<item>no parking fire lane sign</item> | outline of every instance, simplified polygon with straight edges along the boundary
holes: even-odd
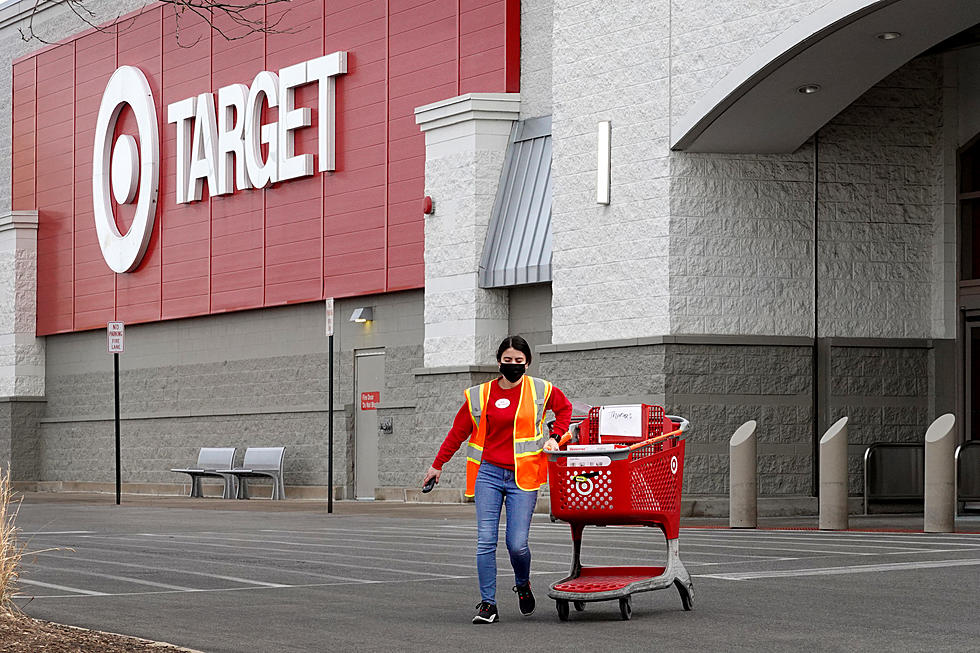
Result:
[[[123,353],[124,349],[124,322],[118,321],[116,322],[107,322],[107,347],[108,353]]]

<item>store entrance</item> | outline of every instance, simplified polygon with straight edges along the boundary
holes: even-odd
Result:
[[[960,151],[958,177],[959,247],[959,266],[957,298],[960,309],[959,339],[958,346],[962,360],[961,373],[963,432],[965,440],[980,440],[980,135]]]

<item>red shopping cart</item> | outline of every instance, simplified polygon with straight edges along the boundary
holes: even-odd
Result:
[[[559,620],[568,620],[570,603],[580,612],[588,602],[618,600],[622,619],[629,620],[632,613],[632,594],[676,586],[685,610],[694,609],[694,590],[691,578],[680,559],[678,545],[679,518],[685,442],[681,436],[688,430],[689,422],[683,418],[665,415],[662,406],[640,405],[594,407],[579,426],[578,443],[560,451],[548,452],[552,515],[570,524],[573,546],[571,575],[551,585],[548,596],[555,599]],[[583,566],[581,562],[582,535],[586,525],[640,525],[660,528],[668,542],[666,566]]]

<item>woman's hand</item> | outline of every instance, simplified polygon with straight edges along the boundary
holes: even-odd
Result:
[[[549,438],[545,444],[543,448],[546,451],[559,451],[559,446],[558,441],[553,438]]]
[[[434,477],[437,485],[439,483],[442,471],[430,466],[423,480],[422,485],[425,485],[430,479]]]

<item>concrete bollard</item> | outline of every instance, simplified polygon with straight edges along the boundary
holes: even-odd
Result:
[[[848,526],[848,479],[847,456],[847,417],[843,417],[831,426],[820,440],[819,447],[819,529],[824,530],[846,530]]]
[[[925,435],[924,488],[924,532],[954,532],[955,522],[955,436],[954,432],[955,418],[953,414],[947,413],[936,419],[928,428]]]
[[[731,438],[729,447],[730,461],[730,528],[757,528],[757,499],[758,495],[757,466],[756,421],[750,420],[739,427]]]

